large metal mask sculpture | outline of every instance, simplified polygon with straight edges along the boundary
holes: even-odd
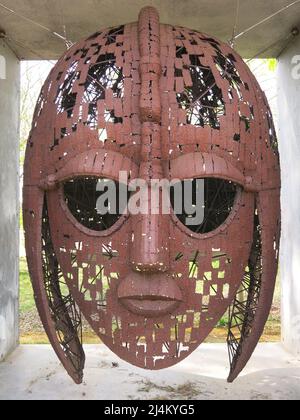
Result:
[[[138,22],[99,32],[69,49],[50,73],[39,99],[28,144],[25,167],[24,206],[27,256],[38,310],[52,345],[62,363],[76,383],[81,383],[85,359],[81,341],[81,318],[82,314],[100,338],[114,353],[134,365],[148,369],[166,368],[184,359],[201,344],[229,308],[229,325],[228,340],[231,369],[229,381],[233,381],[248,361],[262,333],[271,305],[277,268],[280,216],[279,198],[280,182],[276,137],[267,101],[256,80],[240,57],[227,45],[196,31],[160,24],[156,10],[149,7],[141,11]],[[120,211],[100,216],[95,205],[102,193],[96,188],[100,179],[113,180],[120,195],[119,172],[128,174],[123,186],[135,179],[143,179],[150,188],[151,180],[191,180],[204,179],[204,219],[201,224],[189,226],[183,213],[164,214],[159,206],[157,213],[135,214]]]

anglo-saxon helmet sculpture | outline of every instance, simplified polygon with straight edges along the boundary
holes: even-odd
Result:
[[[24,188],[24,214],[27,256],[38,311],[50,341],[62,364],[76,383],[82,382],[85,357],[81,340],[82,317],[86,319],[101,341],[122,359],[142,368],[155,370],[170,367],[187,357],[204,341],[223,315],[228,310],[228,343],[231,367],[229,381],[233,381],[245,366],[260,339],[271,306],[277,269],[280,223],[280,173],[276,136],[269,107],[264,94],[246,64],[230,46],[202,33],[184,28],[161,24],[155,8],[147,7],[141,11],[138,22],[100,31],[71,47],[53,68],[42,90],[36,109],[26,154]],[[128,204],[136,195],[128,186],[138,179],[143,181],[149,194],[142,204],[151,207],[151,186],[163,180],[173,182],[169,195],[170,213],[164,212],[160,203],[155,211],[133,212],[119,205],[115,208],[106,196],[107,214],[98,212],[97,203],[108,190],[100,186],[113,184],[116,198],[122,195]],[[188,180],[194,199],[198,185],[203,187],[202,221],[192,224],[184,209],[180,212],[174,202],[174,189]]]

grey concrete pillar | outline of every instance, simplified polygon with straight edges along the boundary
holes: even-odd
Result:
[[[18,300],[19,278],[18,263],[19,243],[19,123],[20,66],[17,58],[5,43],[0,40],[0,361],[6,357],[16,346],[18,342]]]
[[[300,39],[298,39],[280,56],[278,73],[279,93],[279,133],[282,175],[282,234],[280,267],[282,282],[282,334],[283,342],[287,349],[296,355],[300,356]]]

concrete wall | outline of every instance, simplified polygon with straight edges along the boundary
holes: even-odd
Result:
[[[283,341],[288,350],[300,356],[300,42],[298,38],[281,56],[279,60],[278,78],[279,88],[279,130],[282,173],[282,229],[281,260],[280,264],[282,281],[282,331]]]
[[[20,80],[20,68],[18,59],[4,42],[0,40],[0,156],[0,361],[11,351],[15,348],[18,342],[18,268],[19,234],[18,230],[19,206],[19,166],[18,161],[19,151],[19,102]]]
[[[14,43],[14,48],[19,58],[26,59],[49,59],[56,60],[62,55],[65,49],[65,41],[53,35],[52,30],[63,34],[63,24],[66,28],[66,35],[69,40],[75,42],[101,29],[130,22],[136,22],[141,8],[150,4],[159,10],[161,23],[183,26],[215,36],[225,41],[231,39],[235,16],[237,0],[101,0],[5,0],[5,4],[24,16],[33,18],[37,22],[41,23],[51,31],[40,30],[34,25],[16,15],[2,9],[0,15],[0,27],[15,40],[19,40],[20,44]],[[249,58],[254,56],[260,51],[265,51],[266,56],[273,57],[278,56],[284,45],[287,36],[291,29],[299,24],[300,2],[294,5],[236,40],[236,47],[241,55]],[[239,7],[238,32],[247,28],[292,2],[292,0],[242,0]]]

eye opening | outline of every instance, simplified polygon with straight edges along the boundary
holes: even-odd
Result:
[[[192,184],[193,198],[193,204],[195,205],[196,190],[197,180],[203,181],[203,198],[204,200],[202,205],[203,211],[201,223],[192,224],[188,224],[188,219],[194,216],[186,213],[184,203],[182,205],[182,212],[178,214],[175,210],[174,197],[174,189],[171,187],[170,195],[170,199],[173,210],[175,221],[179,221],[181,226],[192,234],[201,235],[211,234],[216,232],[229,221],[230,217],[233,216],[235,208],[241,193],[242,187],[234,182],[219,178],[205,177],[207,178],[196,178],[189,180]],[[185,200],[183,181],[182,182],[182,200]]]
[[[94,176],[83,176],[73,178],[62,183],[61,188],[61,194],[63,202],[69,213],[80,225],[83,228],[96,233],[103,233],[109,231],[115,227],[119,226],[120,220],[125,217],[124,212],[126,206],[129,198],[127,187],[109,178],[102,178]],[[122,187],[125,188],[125,202],[119,199]],[[105,204],[107,210],[106,214],[101,213],[100,202]],[[106,194],[108,192],[108,185],[110,185],[111,191],[113,195]],[[98,187],[101,183],[102,188]],[[105,199],[104,193],[107,198]]]

